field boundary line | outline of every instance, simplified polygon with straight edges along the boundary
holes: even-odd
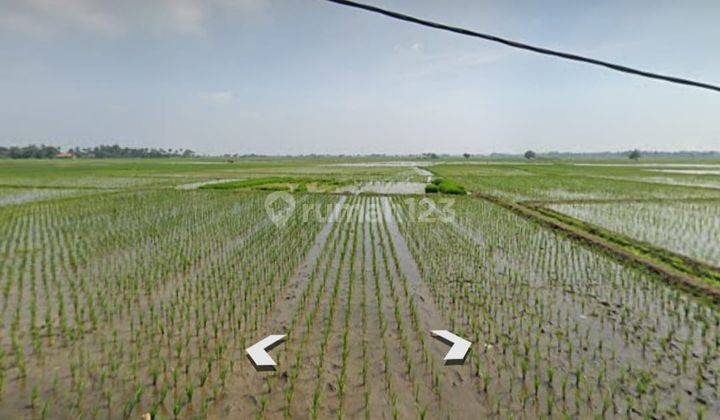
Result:
[[[720,268],[709,263],[700,261],[691,257],[666,249],[645,241],[639,240],[586,221],[575,218],[550,208],[530,206],[533,210],[572,226],[576,227],[626,248],[648,255],[661,261],[680,271],[686,272],[687,274],[706,279],[716,286],[720,286]]]
[[[689,197],[685,198],[628,198],[606,199],[583,199],[549,200],[532,200],[518,201],[518,204],[535,207],[554,205],[572,205],[576,204],[580,205],[607,204],[622,204],[645,203],[686,203],[690,202],[694,203],[715,202],[720,203],[720,197]]]
[[[720,187],[700,184],[682,183],[675,183],[656,181],[640,178],[634,178],[600,175],[586,174],[588,175],[580,175],[588,178],[599,179],[604,179],[608,180],[630,182],[646,184],[659,185],[692,189],[701,189],[707,191],[712,191],[717,192],[720,188]]]
[[[121,188],[115,187],[108,187],[86,186],[88,185],[80,186],[56,185],[42,185],[30,184],[26,185],[18,184],[0,184],[0,188],[13,189],[43,189],[74,190],[97,190],[101,191],[106,190],[117,190]]]
[[[666,282],[678,286],[702,299],[706,299],[720,306],[720,271],[716,268],[675,253],[633,240],[614,233],[571,218],[551,210],[509,201],[476,191],[472,196],[497,204],[525,218],[536,222],[555,231],[559,231],[570,238],[600,250],[622,263],[632,263],[658,276]]]

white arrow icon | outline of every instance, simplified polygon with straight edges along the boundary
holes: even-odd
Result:
[[[444,358],[447,364],[462,364],[472,344],[472,343],[446,330],[432,330],[431,333],[434,337],[438,338],[452,346]]]
[[[269,350],[284,341],[285,335],[270,335],[255,344],[247,348],[246,351],[251,361],[257,370],[272,370],[276,365],[275,361],[270,357],[266,350]]]

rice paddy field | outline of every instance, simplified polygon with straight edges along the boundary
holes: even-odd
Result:
[[[609,229],[691,257],[720,268],[720,205],[720,201],[696,201],[680,200],[676,202],[646,202],[583,204],[552,204],[551,208],[576,218],[594,223]]]
[[[250,418],[681,418],[710,419],[720,417],[720,178],[718,162],[657,161],[634,165],[616,162],[458,160],[407,162],[408,158],[315,158],[289,158],[0,161],[0,418]],[[287,335],[269,354],[278,364],[274,370],[257,370],[249,360],[245,349],[272,333]],[[429,332],[446,329],[473,343],[462,364],[447,364],[442,360],[450,347]],[[467,195],[423,194],[422,186],[435,178],[450,180],[464,187]],[[279,193],[292,202],[292,207],[278,209],[271,202]]]

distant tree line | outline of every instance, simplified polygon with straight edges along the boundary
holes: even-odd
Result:
[[[0,146],[0,158],[25,159],[42,159],[53,158],[60,153],[60,149],[56,147],[41,145],[40,146],[34,145],[19,147],[4,147]]]
[[[90,148],[81,148],[77,147],[69,150],[70,153],[77,157],[96,158],[151,158],[174,157],[191,157],[195,155],[194,151],[187,149],[174,149],[152,148],[142,148],[122,147],[118,145],[103,145]]]
[[[196,155],[194,151],[187,149],[140,148],[122,147],[118,145],[103,145],[85,148],[75,147],[63,153],[58,147],[43,145],[30,145],[28,146],[16,146],[6,147],[0,146],[0,158],[23,159],[48,159],[62,157],[97,158],[152,158],[175,157],[191,157]]]
[[[636,159],[641,157],[646,158],[720,158],[720,151],[660,151],[642,150],[634,149],[634,150],[611,152],[589,152],[585,153],[575,152],[547,152],[542,154],[543,157],[552,158],[571,158],[575,157],[584,158],[615,158],[628,157],[631,159]]]

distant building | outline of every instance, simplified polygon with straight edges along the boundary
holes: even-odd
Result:
[[[55,156],[55,158],[62,159],[71,159],[75,158],[75,155],[71,152],[58,152]]]

